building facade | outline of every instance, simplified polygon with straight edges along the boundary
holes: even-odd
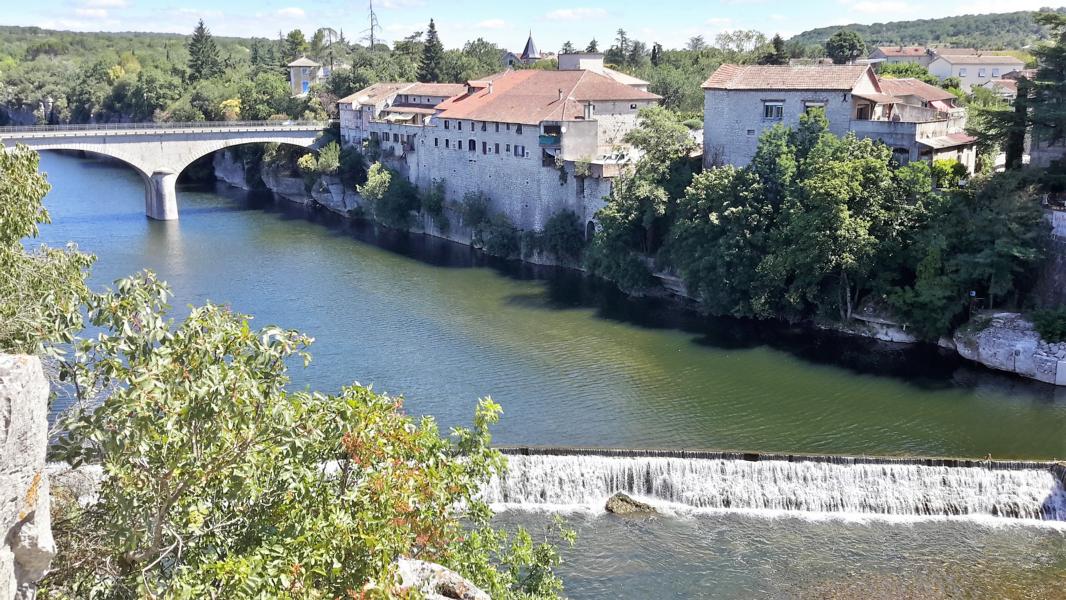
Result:
[[[1024,62],[1011,56],[984,54],[940,54],[930,62],[928,69],[931,74],[943,80],[952,77],[959,78],[963,91],[969,91],[972,87],[982,85],[991,80],[999,79],[1006,73],[1024,68]]]
[[[660,97],[589,70],[546,71],[526,70],[504,72],[451,89],[426,87],[434,84],[376,84],[341,101],[343,139],[346,143],[370,145],[422,190],[439,184],[450,201],[459,201],[471,194],[483,194],[489,201],[494,212],[506,214],[519,229],[540,230],[551,216],[562,210],[572,210],[588,224],[602,205],[613,178],[633,156],[622,140],[625,134],[636,126],[639,109],[656,104]]]
[[[966,110],[955,106],[953,96],[943,90],[912,79],[888,81],[878,79],[869,65],[755,66],[723,65],[705,82],[704,133],[704,162],[707,167],[725,164],[745,166],[754,158],[759,139],[765,130],[779,124],[795,128],[803,114],[814,108],[824,109],[830,132],[841,137],[852,131],[858,137],[880,140],[891,148],[897,161],[903,164],[916,160],[957,159],[973,172],[975,161],[975,139],[965,134]]]

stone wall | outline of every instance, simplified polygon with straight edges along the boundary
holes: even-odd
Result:
[[[39,360],[32,356],[0,354],[0,600],[34,598],[34,584],[45,574],[55,553],[50,523],[49,481],[45,466],[48,431],[47,417],[49,388]]]

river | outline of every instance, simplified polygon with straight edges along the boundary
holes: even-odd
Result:
[[[146,267],[174,286],[176,310],[212,299],[256,316],[256,323],[296,328],[316,338],[311,367],[293,372],[295,384],[329,392],[354,381],[405,397],[410,412],[433,415],[445,426],[469,422],[477,397],[490,394],[506,411],[493,439],[508,444],[732,449],[821,454],[925,455],[1044,459],[1066,456],[1066,390],[989,371],[934,348],[906,348],[773,324],[701,318],[679,312],[660,300],[634,301],[574,273],[490,260],[459,244],[378,229],[225,186],[179,186],[179,222],[151,222],[144,217],[142,179],[118,164],[44,153],[41,164],[54,188],[45,201],[54,222],[42,229],[42,241],[56,246],[72,240],[99,257],[90,281],[98,287]],[[648,521],[621,521],[585,511],[571,514],[581,540],[564,571],[572,598],[609,598],[628,588],[636,597],[789,596],[785,581],[798,575],[810,594],[863,579],[915,596],[943,595],[936,590],[1022,590],[1043,590],[1066,577],[1066,538],[1061,530],[937,521],[901,524],[886,520],[755,519],[735,514],[688,516]],[[507,511],[502,520],[542,525],[546,517]]]

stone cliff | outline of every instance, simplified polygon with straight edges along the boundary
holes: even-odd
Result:
[[[31,599],[35,596],[35,584],[47,571],[55,551],[51,530],[49,480],[45,467],[48,432],[47,418],[49,387],[39,360],[32,356],[0,354],[0,535],[0,600]]]
[[[997,313],[979,317],[972,323],[955,332],[954,341],[959,355],[994,369],[1010,372],[1051,384],[1066,385],[1066,343],[1050,343],[1042,339],[1029,320],[1017,313]]]

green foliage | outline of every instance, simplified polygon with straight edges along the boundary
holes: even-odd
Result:
[[[917,63],[909,62],[902,62],[898,63],[884,63],[879,66],[879,75],[886,78],[895,79],[913,78],[938,87],[942,85],[940,79],[930,73],[927,68]]]
[[[1066,63],[1066,13],[1044,13],[1037,16],[1037,21],[1051,31],[1052,38],[1051,43],[1039,46],[1032,51],[1040,63],[1035,82],[1032,84],[1032,97],[1027,106],[1032,106],[1033,136],[1045,143],[1054,143],[1066,139]],[[1025,92],[1023,85],[1019,85],[1019,99]]]
[[[294,29],[288,33],[284,39],[283,53],[282,58],[283,64],[287,64],[306,54],[309,48],[309,46],[303,33],[300,29]]]
[[[444,49],[438,35],[434,21],[431,19],[427,32],[418,72],[418,81],[425,82],[438,82],[444,80]]]
[[[488,221],[490,216],[489,207],[489,199],[481,192],[476,193],[470,192],[465,195],[460,206],[460,212],[463,223],[463,225],[472,229],[476,229]]]
[[[1047,309],[1034,311],[1031,316],[1036,329],[1043,340],[1052,343],[1066,342],[1066,306],[1061,306],[1055,309]]]
[[[223,68],[218,47],[202,19],[200,19],[188,43],[187,48],[189,54],[188,67],[190,81],[195,81],[215,78],[223,73]]]
[[[692,119],[687,119],[681,123],[683,125],[691,130],[698,130],[702,129],[704,125],[702,120],[694,118]]]
[[[967,47],[991,49],[1004,48],[1023,48],[1047,36],[1047,28],[1034,20],[1037,13],[1030,11],[1020,11],[1007,13],[963,15],[943,18],[874,23],[869,25],[849,24],[848,29],[856,32],[871,46],[926,45]],[[810,30],[793,37],[790,41],[801,47],[821,44],[840,28],[834,26]],[[1055,9],[1059,13],[1066,12],[1062,9]]]
[[[449,227],[450,223],[444,212],[446,200],[444,184],[444,180],[434,180],[429,189],[421,196],[421,210],[426,214],[430,215],[442,230],[446,231]]]
[[[319,152],[317,163],[317,173],[324,175],[334,175],[338,173],[340,166],[340,160],[341,154],[340,145],[335,141],[326,144]]]
[[[61,553],[44,585],[47,592],[70,597],[262,598],[267,597],[394,597],[394,564],[399,557],[419,557],[455,569],[498,598],[554,598],[562,588],[552,571],[559,554],[522,530],[509,537],[489,527],[490,510],[476,495],[506,462],[490,445],[489,427],[502,411],[490,398],[479,401],[471,428],[457,428],[443,438],[432,418],[413,419],[402,412],[402,400],[350,385],[335,395],[289,391],[288,365],[295,360],[309,361],[307,336],[275,327],[252,329],[249,317],[216,305],[195,306],[181,323],[172,322],[165,303],[171,292],[150,273],[117,282],[116,288],[88,300],[88,317],[101,333],[77,345],[77,354],[66,370],[87,390],[106,383],[112,390],[96,408],[69,417],[57,453],[73,464],[100,463],[104,474],[97,502],[83,508],[69,506],[66,521],[57,525]]]
[[[560,259],[573,261],[580,258],[585,244],[584,229],[580,219],[577,214],[569,210],[564,210],[552,215],[545,224],[542,234],[542,245],[545,250]]]
[[[354,146],[346,146],[341,149],[339,173],[342,182],[345,187],[351,189],[358,185],[365,183],[368,176],[367,171],[366,160],[358,148]]]
[[[779,34],[775,34],[771,40],[770,47],[765,54],[759,58],[759,64],[772,65],[785,65],[789,64],[790,55],[786,49],[784,40]]]
[[[481,246],[486,253],[504,258],[510,258],[518,255],[520,248],[519,234],[517,229],[506,215],[499,213],[494,214],[475,231],[474,236],[475,243]]]
[[[846,64],[850,63],[856,59],[862,57],[866,54],[866,46],[861,36],[857,33],[849,29],[840,29],[826,40],[826,54],[833,60],[834,64]]]
[[[49,223],[49,216],[42,202],[50,187],[43,175],[38,172],[39,156],[21,145],[9,152],[0,144],[0,351],[16,353],[59,353],[52,344],[69,343],[82,328],[81,301],[89,293],[85,283],[86,273],[94,257],[79,252],[72,246],[64,250],[43,247],[30,251],[23,248],[23,238],[37,237],[40,223]]]
[[[379,162],[375,162],[368,171],[366,183],[355,187],[372,209],[374,218],[386,226],[401,228],[407,226],[410,220],[412,211],[420,209],[420,199],[416,188],[403,176],[386,168]]]
[[[966,166],[953,159],[945,160],[934,160],[931,169],[934,185],[938,188],[943,189],[958,188],[961,180],[968,176],[968,172]]]

